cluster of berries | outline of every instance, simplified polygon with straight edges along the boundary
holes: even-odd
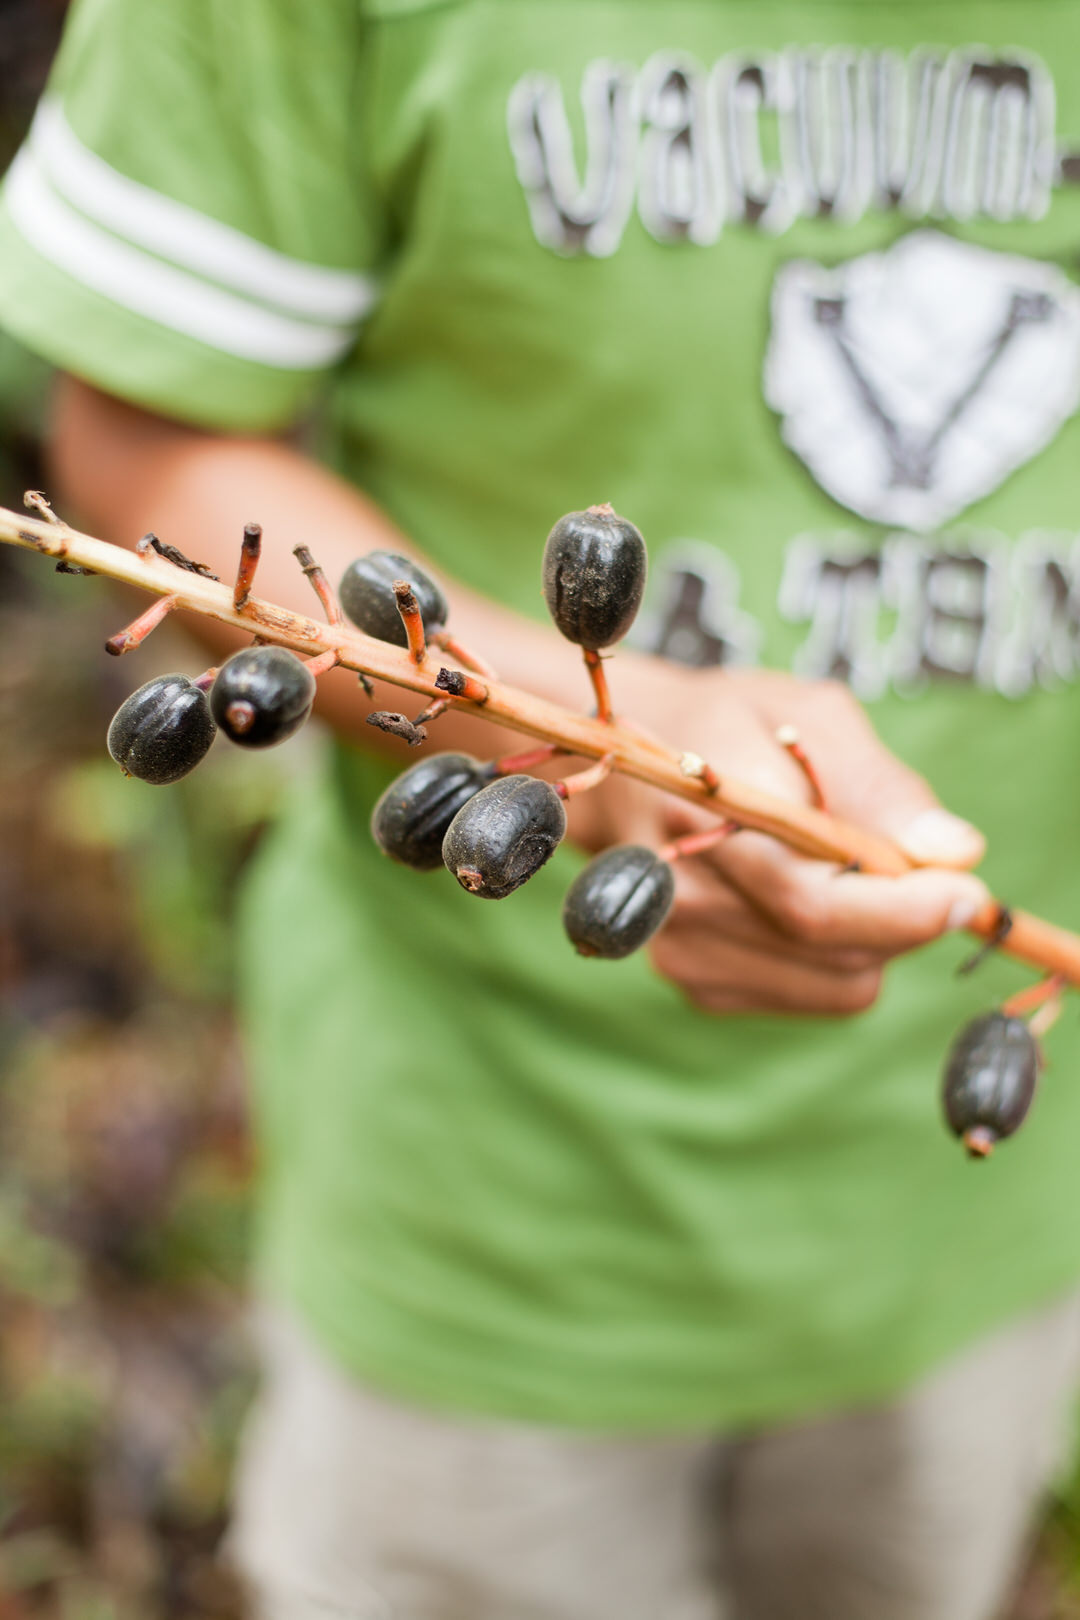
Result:
[[[549,783],[518,768],[556,750],[549,748],[519,760],[482,762],[466,754],[446,752],[424,758],[392,783],[376,804],[371,823],[373,837],[385,855],[418,872],[447,868],[467,893],[499,901],[516,891],[548,862],[566,833],[565,798],[601,780],[611,760],[564,782]],[[240,746],[262,748],[284,742],[312,712],[317,676],[335,654],[305,661],[287,649],[258,643],[195,680],[173,673],[148,682],[124,703],[109,726],[108,750],[126,773],[156,784],[175,782],[194,768],[206,754],[218,729]],[[552,529],[544,550],[542,580],[548,610],[562,635],[582,648],[601,720],[613,720],[600,654],[626,636],[642,600],[648,562],[640,531],[606,505],[566,515]],[[983,1157],[1021,1125],[1032,1102],[1042,1062],[1036,1031],[1018,1013],[1042,1006],[1044,1024],[1060,1004],[1060,984],[1051,979],[970,1023],[957,1037],[947,1059],[943,1092],[946,1120],[972,1156]],[[569,938],[581,956],[622,959],[643,946],[665,922],[674,900],[673,860],[734,828],[730,823],[713,834],[693,836],[657,852],[636,844],[610,847],[585,866],[567,892],[562,917]],[[338,623],[342,612],[367,635],[423,655],[425,640],[466,655],[444,633],[449,609],[441,588],[410,558],[378,550],[349,565],[335,601],[308,553],[305,569]],[[402,715],[380,714],[370,719],[415,744],[425,733]],[[443,670],[436,685],[453,694],[465,678]],[[257,557],[258,531],[251,528],[249,564]],[[441,700],[424,713],[427,720],[447,706]]]
[[[195,680],[177,672],[154,678],[132,694],[115,714],[106,736],[109,753],[126,774],[156,785],[171,784],[190,773],[204,759],[218,730],[240,746],[256,748],[275,746],[294,734],[310,715],[317,685],[305,663],[289,650],[274,646],[255,646],[234,654],[221,668]]]
[[[487,899],[504,899],[532,877],[550,858],[566,833],[565,787],[521,773],[501,774],[499,762],[482,762],[463,754],[443,753],[422,760],[394,782],[378,801],[372,816],[373,837],[385,854],[419,872],[446,866],[468,893]],[[582,647],[590,672],[597,672],[600,652],[625,637],[642,603],[648,556],[639,530],[605,506],[567,515],[553,527],[545,546],[542,575],[545,600],[556,626],[567,639]],[[675,895],[670,863],[643,846],[617,846],[596,857],[575,880],[566,898],[562,920],[580,955],[623,958],[642,946],[664,922]],[[354,616],[343,584],[342,605]],[[427,581],[417,595],[425,601]],[[598,691],[598,708],[607,698]]]

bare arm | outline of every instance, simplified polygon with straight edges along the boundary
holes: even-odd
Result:
[[[308,614],[317,606],[291,552],[295,543],[306,542],[334,584],[352,559],[375,548],[388,548],[424,561],[414,544],[364,495],[288,443],[272,439],[211,434],[154,416],[66,377],[58,385],[52,420],[51,453],[58,494],[92,531],[129,546],[149,529],[228,579],[234,574],[244,523],[255,520],[264,524],[264,547],[258,575],[257,594]],[[589,689],[576,651],[556,633],[451,582],[438,572],[451,604],[451,627],[464,643],[476,646],[505,679],[576,707],[584,706]],[[364,723],[372,708],[401,709],[402,693],[382,686],[370,702],[348,672],[333,672],[319,681],[318,710],[331,726],[371,746],[379,746],[380,734]],[[465,716],[447,714],[439,723],[436,746],[491,754],[517,745],[516,736]],[[189,625],[220,656],[242,644],[225,628],[200,619]],[[390,746],[405,766],[411,759],[400,743]]]

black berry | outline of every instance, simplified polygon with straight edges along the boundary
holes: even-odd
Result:
[[[371,828],[376,842],[386,855],[418,871],[429,871],[443,866],[442,844],[448,828],[460,809],[491,780],[491,768],[464,754],[444,753],[425,757],[395,780],[380,797],[372,813]]]
[[[108,751],[126,774],[159,786],[182,779],[201,762],[212,744],[216,730],[205,693],[183,674],[161,675],[142,686],[124,702],[111,721],[107,736]]]
[[[446,833],[442,848],[443,861],[465,889],[483,898],[501,899],[513,892],[537,872],[552,855],[566,832],[566,815],[561,798],[548,783],[525,775],[513,775],[494,781],[470,798],[455,816]]]
[[[628,845],[612,847],[592,860],[573,882],[564,901],[563,920],[566,931],[580,956],[620,959],[639,949],[660,928],[669,913],[674,897],[674,880],[670,864],[644,846]]]
[[[644,540],[635,526],[613,512],[610,506],[597,506],[561,517],[550,533],[544,551],[542,577],[545,600],[555,624],[565,638],[593,652],[607,647],[622,639],[634,621],[643,596],[647,571],[647,554]]]
[[[1040,1051],[1024,1020],[996,1011],[977,1017],[960,1032],[949,1051],[944,1079],[943,1100],[948,1125],[962,1140],[972,1156],[985,1157],[998,1141],[1013,1134],[1024,1120],[1034,1097],[1040,1065]]]
[[[244,747],[258,748],[278,745],[296,732],[310,714],[316,690],[315,679],[298,657],[285,648],[259,645],[237,653],[222,666],[211,689],[210,706],[215,721],[232,741]]]
[[[395,601],[393,585],[396,580],[405,580],[412,585],[427,634],[431,635],[445,626],[448,615],[448,605],[441,589],[417,564],[402,555],[383,550],[376,550],[350,564],[340,582],[339,597],[343,610],[350,620],[371,637],[403,647],[408,645],[407,635]]]

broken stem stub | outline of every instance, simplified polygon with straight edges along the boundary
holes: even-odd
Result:
[[[452,697],[462,698],[480,705],[486,702],[488,697],[488,689],[483,683],[474,677],[461,672],[440,667],[434,683],[436,688]]]
[[[262,528],[258,523],[248,523],[244,528],[237,574],[233,594],[233,609],[238,612],[243,610],[248,601],[261,554]]]
[[[120,656],[139,646],[146,638],[178,604],[178,598],[174,595],[166,595],[158,599],[130,624],[105,642],[105,651],[114,656]]]
[[[406,632],[409,655],[413,662],[418,665],[423,662],[426,652],[426,637],[423,619],[415,592],[411,584],[404,580],[396,580],[392,583],[396,606]]]
[[[323,607],[328,623],[332,625],[344,625],[343,611],[324,571],[314,559],[309,547],[301,544],[296,546],[293,553],[300,564],[302,571],[314,589]]]

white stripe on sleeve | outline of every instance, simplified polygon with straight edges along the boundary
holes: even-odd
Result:
[[[120,173],[82,143],[71,128],[57,99],[48,97],[39,104],[29,139],[42,167],[56,191],[99,225],[176,265],[291,314],[332,324],[355,322],[369,310],[375,297],[372,279],[359,273],[316,265],[292,258],[213,218]]]
[[[9,170],[5,190],[10,217],[21,234],[42,257],[83,285],[131,311],[230,355],[285,370],[322,369],[340,358],[355,339],[353,330],[301,321],[264,308],[160,260],[108,234],[58,197],[45,180],[30,147],[23,147]]]

